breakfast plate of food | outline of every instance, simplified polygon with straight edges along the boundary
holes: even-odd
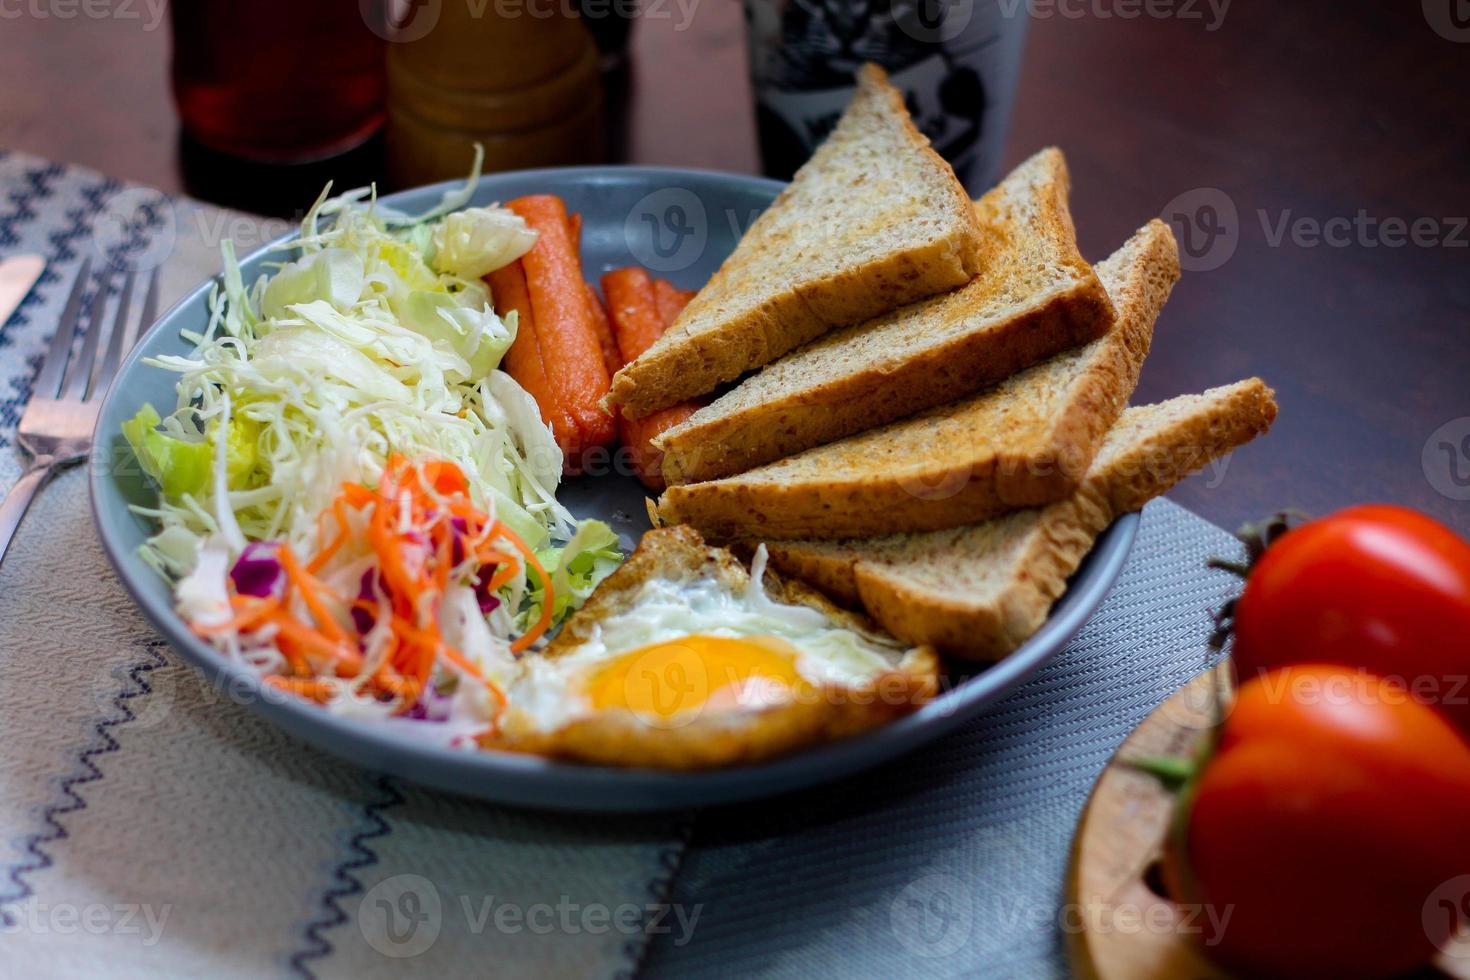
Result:
[[[496,802],[588,811],[645,810],[735,801],[809,786],[872,766],[952,730],[1037,671],[1085,623],[1122,571],[1144,502],[1268,428],[1276,411],[1271,389],[1253,378],[1153,405],[1128,407],[1158,316],[1180,271],[1172,233],[1154,220],[1094,266],[1077,251],[1061,151],[1042,150],[973,202],[873,68],[832,135],[789,185],[734,175],[655,168],[576,168],[483,175],[379,198],[370,188],[321,195],[295,234],[241,259],[225,243],[221,273],[169,310],[130,354],[100,413],[91,478],[94,512],[107,554],[139,606],[181,654],[237,699],[308,742],[365,767]]]

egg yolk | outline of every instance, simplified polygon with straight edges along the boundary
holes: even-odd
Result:
[[[739,707],[750,702],[746,693],[754,689],[789,691],[804,682],[795,667],[796,649],[791,644],[773,637],[727,637],[694,635],[639,648],[621,656],[594,674],[587,692],[594,708],[624,708],[641,715],[664,719],[703,707]]]

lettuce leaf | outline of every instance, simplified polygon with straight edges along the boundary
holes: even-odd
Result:
[[[516,464],[544,493],[553,493],[560,481],[564,463],[563,453],[556,442],[551,427],[542,420],[539,407],[532,396],[507,373],[495,370],[485,376],[485,387],[490,397],[486,404],[487,415],[493,415],[494,422],[508,430],[519,459]]]
[[[434,255],[433,264],[438,271],[473,281],[518,259],[531,249],[537,239],[537,232],[529,227],[523,218],[506,208],[473,207],[447,215],[432,230],[432,241]]]
[[[202,500],[210,491],[213,474],[214,447],[212,440],[201,436],[199,441],[182,439],[156,428],[163,421],[152,404],[145,404],[133,418],[122,425],[123,433],[143,469],[160,487],[168,500],[176,502],[186,495]],[[226,472],[230,489],[239,489],[250,483],[260,462],[258,447],[261,427],[252,420],[236,417],[231,419],[226,441]]]
[[[537,554],[544,568],[549,568],[554,593],[552,623],[556,624],[582,605],[599,583],[618,566],[623,557],[618,537],[606,523],[596,519],[587,519],[580,522],[574,535],[564,547],[545,549]],[[540,583],[532,583],[531,603],[538,616],[544,597],[544,589]]]
[[[339,312],[348,312],[362,295],[366,282],[366,274],[363,260],[352,251],[341,248],[328,248],[310,254],[281,268],[269,281],[264,291],[261,303],[261,314],[268,319],[287,317],[290,306],[320,301],[326,302]]]
[[[455,294],[439,291],[414,290],[395,310],[402,324],[434,342],[446,345],[462,357],[469,364],[469,381],[486,377],[499,363],[515,338],[514,321],[508,325],[487,305],[472,307],[464,305]]]

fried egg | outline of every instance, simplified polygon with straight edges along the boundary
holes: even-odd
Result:
[[[750,573],[731,553],[709,547],[688,527],[651,531],[631,558],[603,584],[544,653],[523,658],[518,676],[508,685],[499,734],[487,744],[603,764],[694,768],[753,761],[876,726],[929,700],[937,687],[938,660],[929,648],[910,649],[801,587],[765,574],[763,552],[758,552]]]

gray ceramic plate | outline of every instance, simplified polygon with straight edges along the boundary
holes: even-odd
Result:
[[[189,351],[179,331],[200,328],[206,321],[207,282],[167,312],[130,355],[102,409],[90,479],[94,511],[102,542],[119,576],[147,617],[187,660],[203,671],[230,699],[258,711],[295,736],[356,763],[437,788],[504,803],[580,811],[641,811],[738,801],[798,789],[855,773],[912,749],[963,724],[1041,668],[1090,617],[1121,572],[1138,526],[1136,514],[1120,519],[1101,538],[1040,632],[1003,663],[962,679],[922,710],[869,734],[762,765],[696,774],[588,767],[505,753],[454,751],[405,740],[377,727],[344,719],[262,687],[251,671],[229,662],[194,636],[172,610],[168,587],[136,555],[150,528],[127,505],[152,502],[154,492],[133,465],[102,466],[101,460],[128,460],[119,427],[145,402],[173,404],[173,375],[139,364],[145,356]],[[695,171],[630,167],[560,169],[493,175],[482,180],[474,203],[483,204],[531,193],[554,193],[583,215],[583,254],[589,279],[615,267],[639,263],[687,288],[696,288],[712,274],[756,214],[770,203],[782,185],[761,179]],[[609,476],[571,481],[561,493],[574,514],[609,518],[630,547],[646,525],[641,487],[630,479]],[[436,203],[445,185],[404,192],[384,199],[391,205],[414,213]],[[241,263],[250,282],[267,256],[262,249]]]

